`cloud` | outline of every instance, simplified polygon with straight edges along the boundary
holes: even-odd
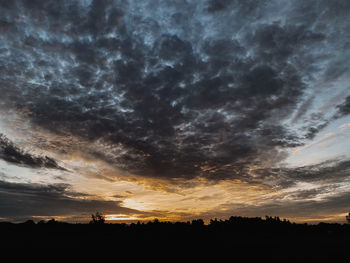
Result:
[[[309,200],[287,201],[275,200],[272,202],[261,205],[250,205],[237,208],[232,208],[232,205],[228,204],[224,205],[221,207],[221,212],[216,213],[217,216],[226,218],[234,214],[248,216],[259,216],[263,217],[266,215],[281,216],[279,217],[289,218],[293,220],[297,219],[302,222],[313,221],[329,221],[340,222],[345,221],[345,215],[349,210],[348,200],[350,196],[350,192],[347,192],[336,195],[320,200]],[[202,216],[214,217],[215,212],[207,213]],[[213,211],[220,211],[220,209],[217,208]]]
[[[254,182],[259,184],[264,182],[273,187],[275,191],[264,194],[252,202],[238,202],[235,200],[228,200],[209,210],[201,213],[200,217],[207,219],[214,218],[227,218],[232,215],[251,216],[261,216],[270,215],[283,217],[304,222],[318,222],[323,221],[344,222],[345,218],[345,214],[349,212],[349,205],[350,187],[349,189],[350,164],[349,160],[330,160],[319,164],[287,169],[286,168],[276,169],[256,170],[252,172],[255,173]]]
[[[12,4],[0,3],[6,11],[1,19],[1,51],[0,59],[2,75],[0,79],[1,107],[21,111],[26,110],[31,123],[49,131],[108,148],[108,152],[97,149],[88,153],[118,168],[139,176],[190,179],[201,176],[211,179],[232,178],[250,181],[249,168],[257,166],[275,166],[287,156],[286,149],[301,145],[329,124],[328,118],[312,119],[316,111],[305,97],[314,93],[315,79],[323,78],[330,83],[342,73],[347,72],[347,63],[339,63],[349,56],[346,37],[335,37],[348,33],[347,15],[350,7],[343,1],[307,1],[215,1],[132,1],[123,1],[47,1],[43,4],[36,1],[16,1]],[[298,122],[306,120],[307,127],[301,127]],[[346,112],[346,106],[339,106],[339,111]]]
[[[208,12],[214,12],[221,11],[227,8],[233,1],[231,0],[218,0],[220,1],[210,0],[208,6]]]
[[[332,159],[334,160],[329,160],[316,164],[305,166],[293,168],[288,168],[284,167],[278,168],[274,168],[258,169],[251,171],[256,175],[253,179],[262,182],[267,182],[267,184],[273,185],[277,189],[281,189],[288,188],[297,184],[306,182],[307,183],[326,184],[330,185],[343,182],[350,177],[350,160],[344,159]]]
[[[77,217],[89,217],[90,214],[96,211],[112,214],[139,214],[139,211],[123,207],[121,201],[114,201],[94,200],[91,196],[84,194],[75,192],[70,189],[70,185],[66,184],[53,184],[49,185],[22,183],[13,183],[4,181],[0,181],[0,217],[23,220],[23,219],[31,217],[52,217],[56,216]]]
[[[350,113],[350,96],[346,97],[344,102],[341,104],[337,106],[338,110],[339,117],[346,116],[344,115],[349,115]]]
[[[21,165],[33,168],[47,168],[64,170],[64,168],[60,167],[55,160],[49,157],[45,156],[36,156],[26,152],[22,150],[16,146],[4,135],[0,133],[0,158],[12,164]]]

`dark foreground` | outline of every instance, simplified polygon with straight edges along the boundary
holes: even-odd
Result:
[[[218,258],[223,255],[229,255],[233,258],[237,257],[249,259],[253,258],[258,259],[274,258],[281,262],[311,262],[322,259],[326,259],[330,262],[341,262],[335,259],[345,255],[349,259],[350,245],[350,224],[329,224],[321,223],[317,225],[297,224],[269,217],[265,219],[253,218],[232,217],[228,220],[212,220],[209,225],[204,225],[200,219],[185,223],[179,222],[175,223],[154,221],[146,223],[128,224],[71,224],[54,221],[38,224],[28,222],[20,224],[0,223],[1,243],[1,250],[12,249],[28,249],[32,251],[41,251],[49,249],[60,251],[72,250],[77,251],[83,249],[85,253],[98,252],[128,253],[130,258],[142,255],[152,256],[166,254],[168,259],[180,256],[190,252],[192,256],[209,257]],[[214,262],[222,262],[220,259]],[[169,261],[164,258],[165,262]]]

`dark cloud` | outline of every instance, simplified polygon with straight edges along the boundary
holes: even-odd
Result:
[[[350,174],[350,160],[336,159],[322,162],[317,164],[305,166],[294,168],[274,168],[258,169],[253,171],[257,176],[253,179],[259,182],[266,182],[271,185],[277,188],[287,188],[291,186],[306,182],[311,183],[326,184],[330,186],[335,183],[340,183],[349,178]]]
[[[324,182],[335,180],[341,181],[341,179],[346,178],[350,175],[350,160],[330,160],[318,164],[302,167],[293,170],[292,178],[303,181],[316,181],[318,180]]]
[[[121,206],[121,201],[112,201],[94,200],[91,196],[71,191],[70,186],[66,184],[59,184],[47,185],[23,183],[13,183],[4,181],[0,181],[0,217],[15,219],[22,219],[34,216],[35,217],[65,216],[70,217],[78,216],[79,217],[84,216],[89,217],[90,214],[96,211],[100,211],[104,213],[115,214],[137,214],[140,213],[136,210],[126,208]]]
[[[246,180],[250,166],[273,166],[285,158],[284,149],[300,145],[312,137],[329,123],[322,120],[310,122],[311,116],[300,113],[311,108],[305,105],[305,93],[312,92],[313,82],[326,68],[328,81],[333,81],[346,67],[346,63],[336,63],[350,55],[345,48],[338,54],[338,47],[345,45],[349,24],[346,19],[348,7],[342,0],[331,3],[327,1],[284,1],[201,1],[155,1],[117,1],[53,1],[16,1],[12,4],[0,2],[7,11],[0,19],[2,32],[0,89],[2,96],[1,103],[2,107],[28,110],[31,122],[55,133],[71,135],[90,142],[97,142],[109,146],[110,153],[95,151],[90,154],[137,175],[170,178],[203,176],[214,179],[237,178]],[[307,128],[288,123],[295,116],[303,116],[310,124]],[[334,37],[334,30],[345,37]],[[343,113],[346,105],[339,108]],[[337,70],[330,70],[336,64]],[[339,16],[333,14],[338,10]]]
[[[8,162],[13,164],[22,165],[33,168],[47,168],[64,170],[64,168],[60,167],[55,160],[49,157],[45,156],[39,156],[33,155],[22,150],[16,146],[8,139],[2,134],[0,134],[0,158]]]
[[[338,116],[341,117],[347,115],[349,115],[350,113],[350,96],[348,96],[347,98],[346,96],[344,103],[341,104],[337,106],[338,110]]]
[[[231,5],[233,1],[231,0],[210,0],[208,6],[208,11],[211,12],[215,12],[223,10],[230,6],[230,3]]]

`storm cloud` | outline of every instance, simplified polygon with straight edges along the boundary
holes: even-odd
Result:
[[[286,158],[286,150],[303,144],[328,125],[334,114],[341,112],[342,116],[349,114],[348,100],[341,105],[333,104],[330,112],[315,118],[318,111],[317,99],[310,95],[330,91],[332,85],[319,87],[318,80],[330,83],[349,73],[350,6],[349,1],[199,1],[93,1],[1,1],[0,36],[0,107],[29,112],[27,116],[33,124],[57,134],[73,136],[81,140],[108,146],[109,152],[98,151],[89,153],[118,168],[140,176],[189,179],[200,176],[212,179],[232,178],[250,181],[250,167],[272,167]]]

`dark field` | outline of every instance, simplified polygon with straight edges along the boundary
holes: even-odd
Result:
[[[25,248],[33,251],[47,249],[66,251],[61,249],[81,250],[93,252],[116,251],[120,253],[126,252],[131,256],[140,256],[141,251],[150,255],[170,254],[174,257],[190,252],[192,256],[197,254],[202,257],[207,255],[213,257],[227,255],[249,258],[274,258],[283,262],[287,261],[300,262],[304,260],[311,261],[318,259],[328,259],[332,262],[342,255],[347,255],[350,242],[350,224],[331,224],[321,223],[317,225],[297,224],[271,217],[265,219],[253,218],[232,217],[228,220],[211,220],[210,224],[204,225],[202,220],[194,220],[190,222],[178,222],[174,223],[154,221],[146,223],[128,224],[69,224],[52,220],[45,223],[35,224],[30,221],[20,224],[0,223],[1,239],[1,248]]]

